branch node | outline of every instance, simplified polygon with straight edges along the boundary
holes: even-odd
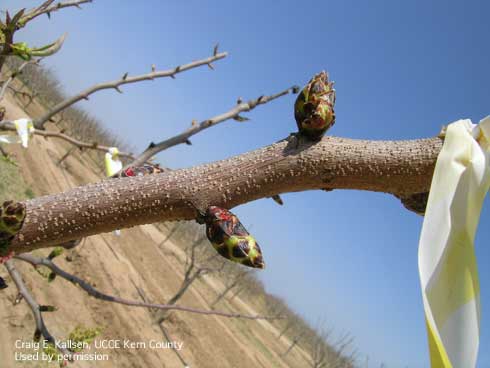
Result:
[[[233,117],[233,120],[240,122],[243,122],[251,120],[247,117],[245,117],[238,115],[237,115]]]
[[[271,197],[277,204],[282,206],[284,203],[281,197],[279,196],[281,195],[274,195]]]

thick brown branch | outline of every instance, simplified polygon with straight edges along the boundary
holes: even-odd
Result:
[[[259,319],[276,319],[276,317],[256,316],[216,311],[203,310],[195,308],[168,304],[160,304],[136,301],[137,300],[130,300],[111,295],[101,292],[93,287],[85,281],[63,270],[48,258],[38,258],[28,254],[17,255],[16,258],[29,263],[35,266],[44,266],[49,268],[52,272],[74,284],[79,286],[92,297],[102,300],[135,307],[153,308],[163,310],[172,310],[207,315],[213,315],[230,318],[239,318],[256,320]],[[12,261],[7,261],[8,263]]]
[[[97,183],[75,188],[63,193],[33,199],[25,202],[27,213],[23,226],[11,243],[12,250],[19,253],[50,246],[95,234],[142,224],[166,221],[195,219],[197,212],[194,205],[202,209],[209,205],[231,208],[244,203],[282,193],[319,189],[355,189],[389,193],[402,197],[428,191],[437,156],[442,146],[442,140],[438,138],[403,141],[370,141],[331,137],[325,137],[318,143],[302,143],[297,149],[295,143],[285,140],[263,148],[224,160],[200,166],[141,177],[110,179]]]
[[[86,99],[92,94],[98,91],[108,89],[114,89],[118,90],[119,86],[132,83],[148,80],[152,80],[156,78],[169,77],[175,77],[175,75],[190,69],[209,64],[211,62],[225,58],[227,53],[223,52],[204,59],[198,60],[187,64],[181,65],[171,69],[162,71],[153,71],[149,73],[132,77],[128,77],[126,73],[122,78],[114,81],[97,84],[87,89],[72,97],[60,102],[43,115],[33,121],[35,128],[39,129],[43,129],[45,123],[52,117],[63,110],[81,100]]]
[[[129,166],[140,166],[158,153],[169,148],[179,144],[189,144],[189,138],[205,129],[212,127],[220,123],[230,119],[235,119],[239,121],[244,121],[249,119],[240,116],[240,113],[247,112],[255,108],[256,106],[264,104],[291,93],[298,93],[298,87],[294,86],[292,87],[273,95],[267,96],[262,96],[244,103],[239,100],[235,107],[224,113],[202,121],[199,123],[193,123],[191,127],[183,132],[175,136],[155,144],[151,145],[143,152],[131,163],[126,168]]]

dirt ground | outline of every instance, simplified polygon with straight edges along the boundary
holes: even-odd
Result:
[[[123,229],[119,237],[111,233],[86,238],[84,244],[55,259],[60,267],[85,279],[102,291],[126,298],[142,300],[135,286],[142,289],[150,301],[163,303],[173,295],[183,279],[183,254],[176,238],[158,247],[166,235],[163,226],[147,225],[130,229]],[[277,328],[268,321],[233,319],[180,312],[174,312],[164,325],[171,340],[184,344],[179,354],[189,367],[309,367],[309,356],[297,346],[284,358],[280,355],[288,348],[290,341],[283,337],[279,340]],[[102,333],[97,338],[98,342],[107,339],[128,340],[149,344],[150,340],[166,341],[150,310],[100,301],[89,296],[82,290],[60,278],[49,284],[29,265],[16,261],[16,265],[40,304],[55,305],[60,309],[53,313],[43,313],[49,330],[59,339],[64,339],[75,326],[102,327]],[[13,156],[23,179],[17,179],[10,184],[12,193],[21,196],[31,191],[37,196],[63,191],[73,187],[102,179],[100,171],[86,156],[76,152],[67,159],[62,167],[56,163],[70,147],[66,142],[37,136],[32,139],[27,150],[16,144],[5,147]],[[29,349],[16,349],[16,340],[28,341],[32,339],[35,325],[30,310],[24,301],[14,306],[13,301],[16,297],[16,289],[3,266],[0,273],[10,286],[0,292],[0,368],[58,366],[44,362],[15,362],[15,352],[29,352]],[[96,349],[92,346],[86,353],[107,354],[109,361],[79,361],[69,365],[73,367],[185,367],[173,349],[143,348]],[[209,304],[223,287],[219,280],[209,276],[195,282],[178,304],[210,310]],[[261,310],[254,310],[246,301],[238,297],[231,302],[227,301],[218,304],[218,309],[248,314],[261,314]],[[27,115],[11,96],[3,102],[7,109],[7,119],[21,118]],[[65,255],[71,255],[73,261],[67,262]],[[42,250],[41,254],[46,255],[50,250]]]

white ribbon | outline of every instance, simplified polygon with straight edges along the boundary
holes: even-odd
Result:
[[[117,148],[115,147],[111,147],[107,153],[105,155],[105,161],[106,175],[109,177],[115,174],[121,170],[122,168],[122,163],[119,159],[119,155],[118,157],[119,152]]]
[[[27,148],[29,139],[34,132],[33,122],[29,119],[24,118],[16,120],[13,122],[17,132],[17,136],[8,135],[4,135],[0,136],[0,142],[9,144],[14,143],[21,143],[24,148]]]
[[[474,240],[483,201],[490,184],[490,117],[486,117],[477,125],[472,124],[470,120],[460,120],[449,125],[447,129],[444,144],[437,160],[424,219],[419,246],[419,269],[428,334],[431,363],[431,368],[475,368],[479,344],[480,316],[480,293],[476,259],[474,251]]]
[[[8,135],[0,135],[0,142],[3,143],[9,144],[14,143],[19,143],[19,138],[18,136]]]
[[[15,126],[18,134],[20,138],[22,146],[25,148],[29,147],[28,146],[28,142],[31,135],[32,136],[34,129],[32,121],[28,119],[24,118],[23,119],[19,119],[14,121]]]

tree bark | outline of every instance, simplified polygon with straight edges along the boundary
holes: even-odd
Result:
[[[196,218],[197,212],[195,206],[201,209],[214,205],[229,208],[258,199],[282,193],[319,189],[356,189],[390,193],[402,198],[421,193],[428,192],[437,156],[442,146],[442,139],[436,138],[402,141],[371,141],[332,137],[325,137],[318,143],[305,142],[297,147],[295,143],[284,140],[266,147],[227,159],[199,166],[140,177],[110,179],[76,188],[63,193],[41,197],[24,202],[27,212],[23,226],[10,245],[12,251],[20,253],[54,245],[95,234],[160,221],[188,220]]]

